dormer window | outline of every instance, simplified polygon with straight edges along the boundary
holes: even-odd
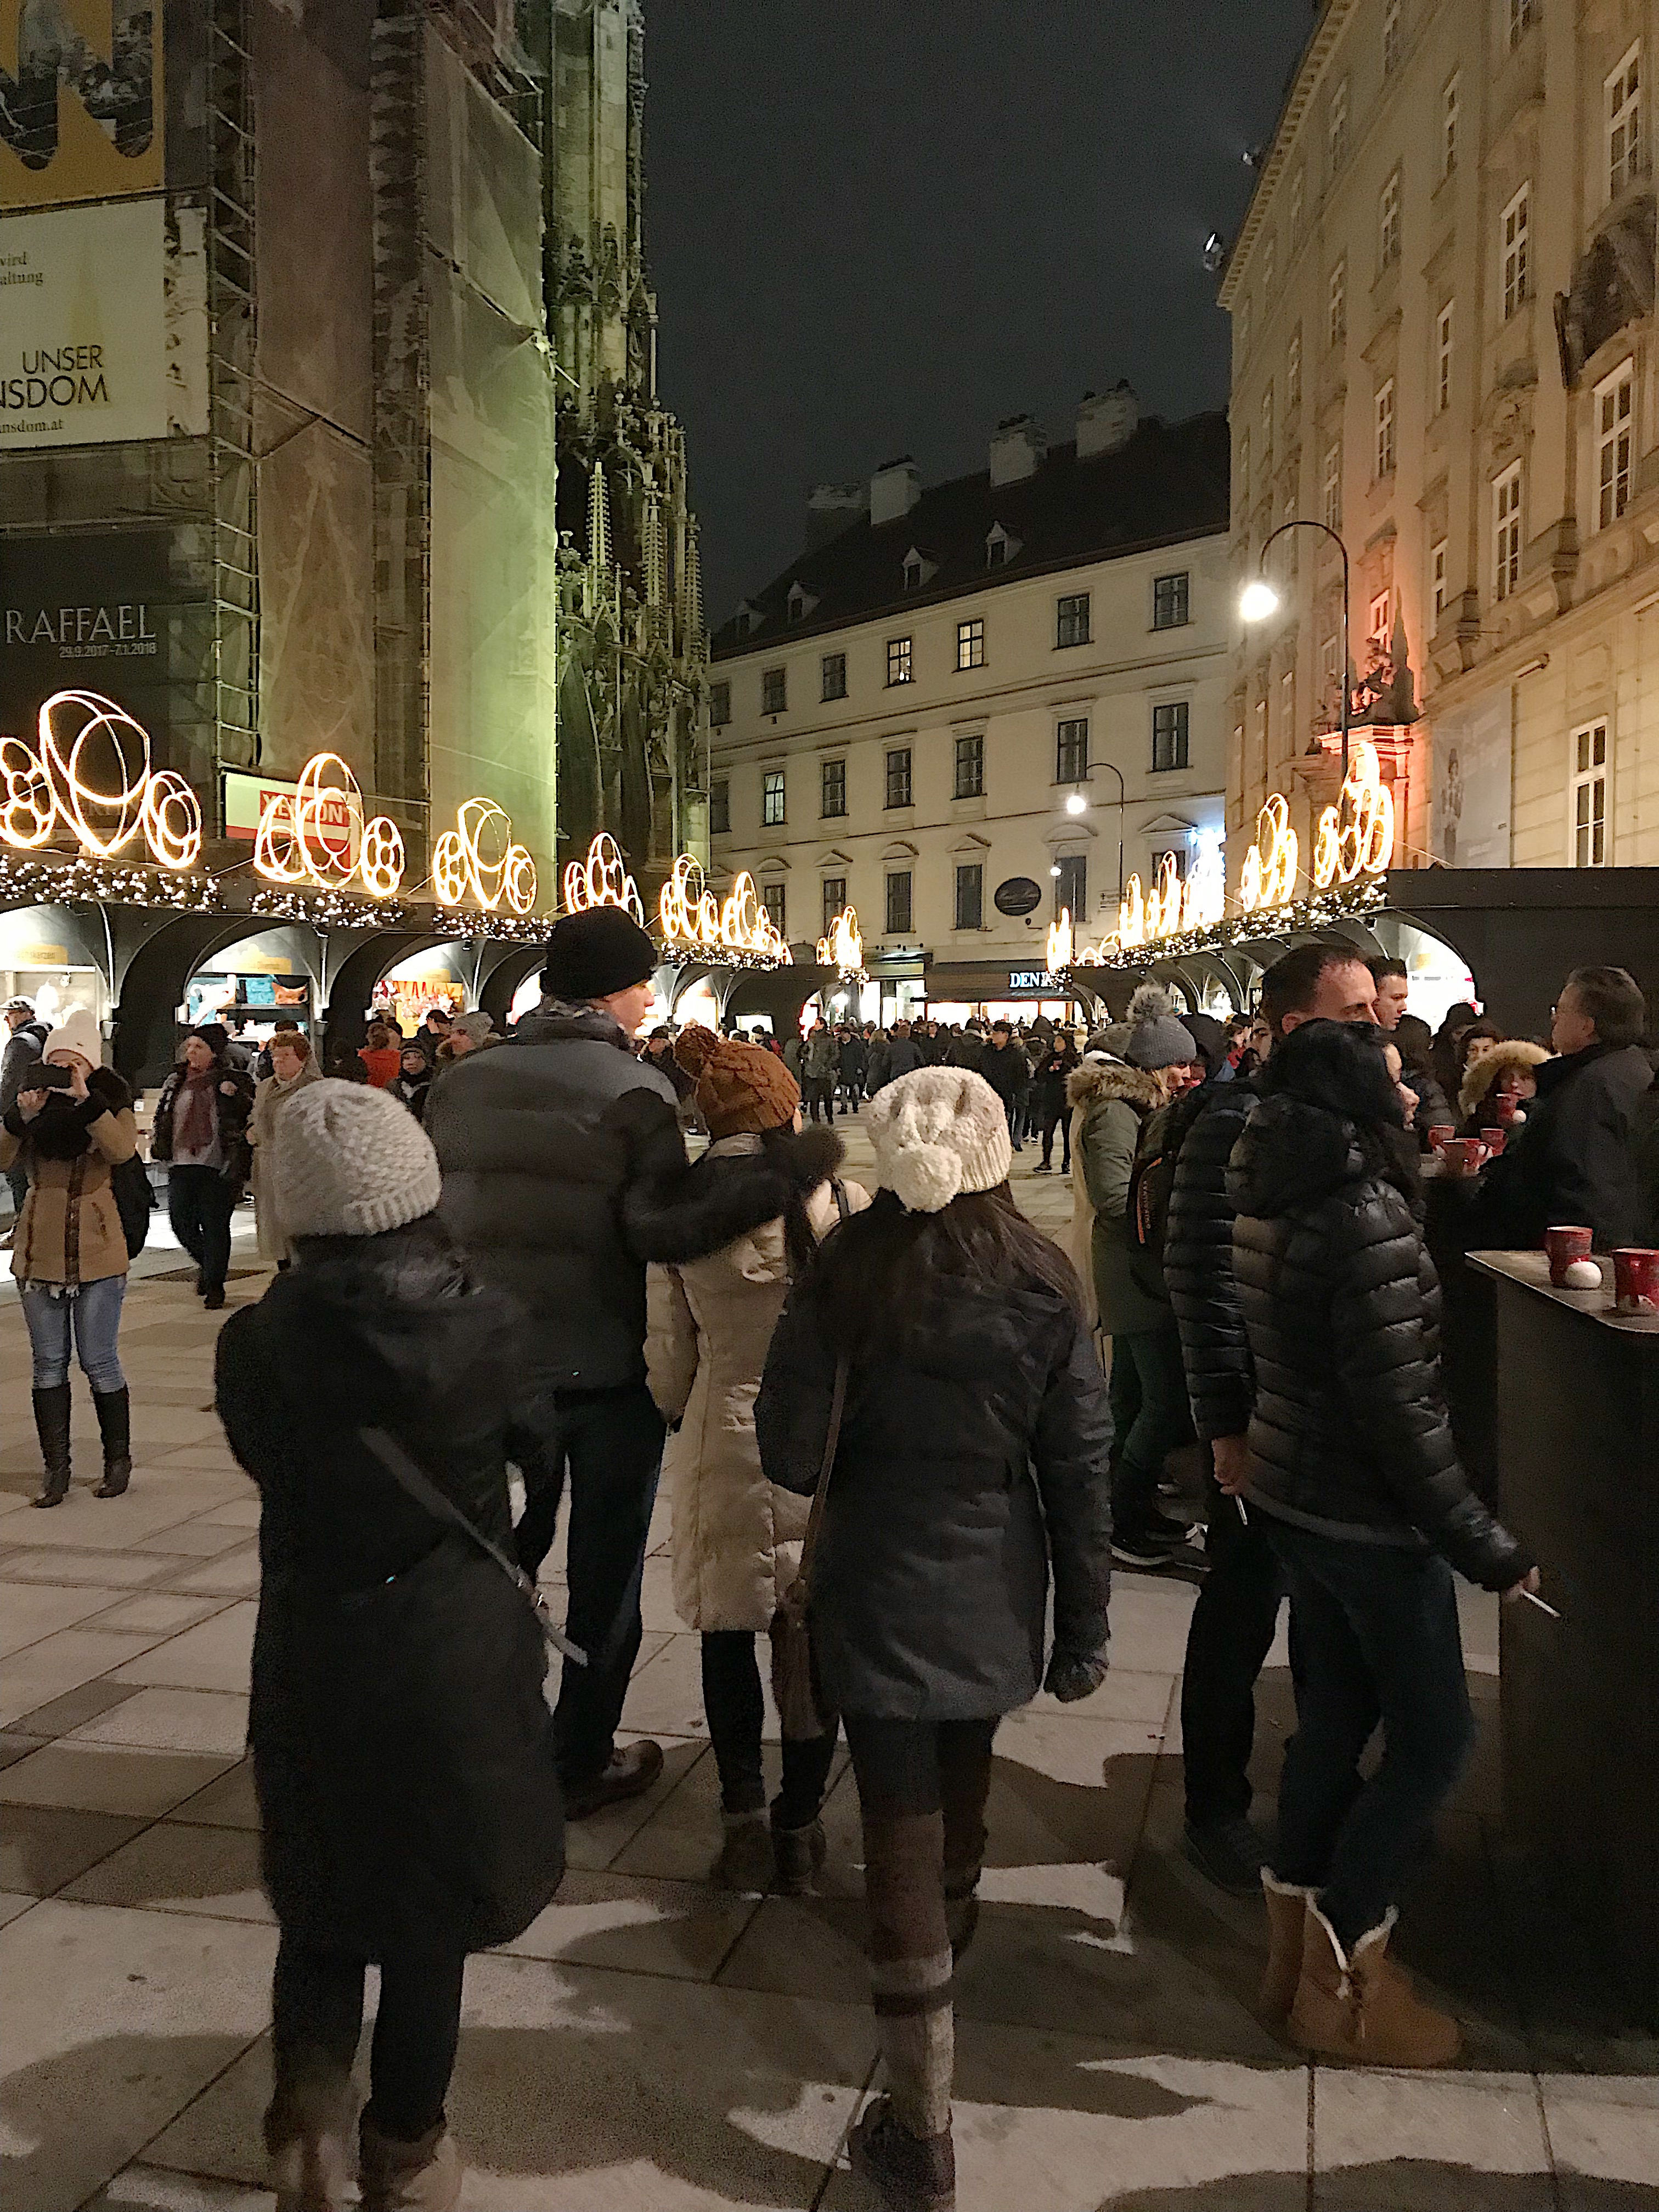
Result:
[[[739,640],[747,638],[758,625],[760,618],[759,611],[746,601],[739,604],[733,617],[733,627],[736,637]]]
[[[1000,523],[995,523],[986,537],[987,568],[995,569],[1006,565],[1012,561],[1020,549],[1021,541],[1009,534]]]
[[[819,603],[817,596],[808,592],[798,580],[792,585],[787,599],[788,621],[793,623],[799,622],[813,612]]]
[[[938,574],[938,564],[927,557],[918,548],[913,545],[904,557],[902,567],[904,588],[907,592],[921,589]]]

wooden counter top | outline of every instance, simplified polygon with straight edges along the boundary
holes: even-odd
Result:
[[[1601,1288],[1580,1290],[1554,1286],[1550,1283],[1548,1256],[1541,1251],[1469,1251],[1466,1256],[1469,1265],[1499,1281],[1511,1283],[1609,1329],[1626,1334],[1650,1338],[1659,1344],[1659,1316],[1647,1316],[1620,1315],[1613,1305],[1613,1264],[1610,1255],[1590,1255],[1603,1276]]]

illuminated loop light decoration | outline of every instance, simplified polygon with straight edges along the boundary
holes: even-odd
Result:
[[[1057,920],[1049,925],[1047,934],[1046,963],[1048,973],[1060,975],[1073,965],[1075,953],[1074,932],[1069,908],[1062,908]]]
[[[1289,904],[1294,892],[1299,855],[1299,841],[1290,825],[1288,802],[1282,793],[1273,793],[1267,798],[1259,813],[1255,841],[1247,852],[1242,869],[1239,894],[1241,909],[1249,914]]]
[[[836,916],[826,936],[818,941],[816,950],[818,965],[836,967],[844,976],[864,973],[863,945],[856,909],[848,905]]]
[[[1316,828],[1311,876],[1315,889],[1324,890],[1339,881],[1345,885],[1355,882],[1362,874],[1377,876],[1389,867],[1394,847],[1395,819],[1392,794],[1382,782],[1378,755],[1373,744],[1363,740],[1356,742],[1337,805],[1323,809]]]
[[[390,896],[400,887],[406,861],[402,836],[394,822],[382,814],[365,823],[362,790],[349,765],[336,753],[313,755],[302,769],[293,793],[269,793],[262,806],[254,852],[254,868],[265,880],[286,885],[339,891],[357,879],[372,896]]]
[[[659,897],[659,921],[663,935],[672,944],[714,950],[720,946],[720,904],[714,892],[707,885],[702,869],[692,854],[678,855]]]
[[[574,913],[607,905],[622,908],[643,927],[645,916],[637,886],[612,836],[602,830],[593,837],[585,860],[568,863],[562,878],[563,903],[568,912]]]
[[[720,910],[720,943],[723,949],[775,961],[780,964],[793,964],[793,956],[763,903],[752,876],[746,871],[739,872]]]
[[[173,872],[188,869],[200,854],[203,820],[198,799],[181,775],[151,766],[149,736],[134,717],[113,702],[93,692],[65,690],[52,695],[38,711],[38,751],[16,737],[0,738],[0,841],[21,851],[43,847],[60,828],[73,834],[84,853],[100,860],[113,859],[143,834],[153,860]]]
[[[475,795],[459,807],[456,827],[441,836],[434,849],[432,868],[434,893],[440,903],[455,908],[471,898],[487,911],[495,912],[504,902],[519,916],[529,915],[536,900],[537,878],[533,860],[527,848],[514,841],[510,817],[495,800]]]

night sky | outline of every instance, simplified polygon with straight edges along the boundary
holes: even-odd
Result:
[[[1231,236],[1249,195],[1244,150],[1270,137],[1287,76],[1314,19],[1307,0],[646,0],[646,244],[660,309],[659,388],[688,428],[693,498],[702,519],[707,613],[712,628],[800,550],[806,494],[815,482],[863,479],[883,461],[908,451],[928,483],[981,467],[997,420],[1029,410],[1060,441],[1083,392],[1128,377],[1146,410],[1172,419],[1226,399],[1227,327],[1200,257],[1210,229]]]

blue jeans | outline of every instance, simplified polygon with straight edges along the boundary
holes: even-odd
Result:
[[[80,1286],[73,1296],[54,1295],[44,1285],[27,1282],[21,1286],[21,1303],[33,1349],[33,1387],[42,1390],[61,1387],[69,1378],[72,1329],[76,1354],[94,1394],[113,1393],[126,1387],[117,1350],[126,1275],[119,1274]]]
[[[1466,1759],[1473,1734],[1452,1571],[1437,1553],[1328,1538],[1285,1523],[1257,1509],[1254,1514],[1285,1570],[1300,1663],[1297,1732],[1287,1747],[1281,1778],[1274,1873],[1284,1882],[1316,1889],[1320,1905],[1346,1951],[1383,1922],[1403,1875],[1428,1841],[1432,1823]],[[1361,1782],[1358,1762],[1380,1721],[1384,1753],[1370,1779]]]

